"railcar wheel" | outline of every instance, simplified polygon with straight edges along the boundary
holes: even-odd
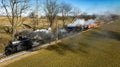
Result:
[[[13,54],[12,53],[10,50],[6,50],[5,53],[6,56]]]

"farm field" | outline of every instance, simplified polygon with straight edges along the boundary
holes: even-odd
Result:
[[[10,23],[7,17],[1,16],[0,17],[0,26],[10,26]],[[49,26],[49,21],[48,23],[47,19],[45,19],[41,18],[43,19],[39,18],[38,21],[39,24],[38,27],[45,27]],[[35,22],[32,22],[32,19],[28,17],[24,17],[25,20],[24,20],[23,24],[26,24],[33,25],[31,24]],[[61,26],[62,25],[62,21],[57,19],[57,20],[54,21],[57,22],[58,22],[58,26]],[[66,24],[71,23],[72,22],[70,17],[67,21],[66,19]]]
[[[120,67],[120,33],[120,20],[117,20],[112,23],[103,25],[98,28],[92,29],[86,32],[84,32],[75,36],[70,38],[71,39],[63,39],[61,43],[51,46],[48,47],[44,49],[39,50],[38,53],[34,54],[16,61],[13,63],[4,66],[7,67]]]

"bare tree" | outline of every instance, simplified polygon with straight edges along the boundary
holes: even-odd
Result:
[[[37,19],[38,16],[34,11],[29,14],[29,18],[31,18],[31,21],[32,25],[30,26],[31,25],[26,25],[29,26],[34,30],[36,30],[38,25],[38,17]]]
[[[27,28],[30,28],[34,30],[36,30],[37,29],[39,24],[39,19],[41,19],[37,17],[40,16],[38,14],[39,4],[38,6],[39,2],[40,1],[36,0],[36,8],[33,8],[33,11],[31,8],[31,11],[28,16],[31,20],[31,23],[29,24],[25,24],[23,25]]]
[[[71,5],[64,2],[62,2],[60,6],[61,10],[60,8],[61,15],[62,13],[62,18],[61,18],[63,22],[63,28],[65,25],[66,20],[68,17],[69,13],[72,9]]]
[[[79,8],[73,8],[71,12],[72,19],[72,23],[76,18],[78,18],[79,15],[80,17],[81,12]]]
[[[16,32],[16,28],[22,25],[24,21],[25,20],[22,16],[29,7],[28,4],[29,4],[29,0],[1,0],[2,7],[5,9],[6,15],[11,25],[10,31],[13,36]]]
[[[45,14],[47,18],[50,23],[50,27],[52,27],[53,24],[57,15],[59,11],[59,3],[58,5],[57,0],[46,0],[44,6],[44,8]]]

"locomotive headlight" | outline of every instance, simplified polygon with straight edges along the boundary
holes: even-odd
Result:
[[[12,42],[12,44],[17,44],[21,42],[19,41],[16,41]]]

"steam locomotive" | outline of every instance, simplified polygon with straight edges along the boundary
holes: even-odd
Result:
[[[10,41],[6,47],[5,48],[5,55],[9,55],[23,50],[27,50],[31,49],[33,44],[32,44],[31,40],[27,38],[23,38],[22,40],[16,41]]]
[[[10,55],[20,51],[28,50],[32,48],[37,45],[43,44],[44,43],[48,43],[55,40],[57,38],[61,39],[62,38],[66,37],[67,36],[71,36],[69,35],[72,31],[72,33],[79,32],[85,30],[89,29],[88,28],[88,26],[78,26],[80,27],[76,26],[78,27],[70,27],[62,28],[58,29],[55,33],[52,33],[51,30],[47,30],[41,29],[43,30],[38,30],[30,32],[28,31],[24,31],[20,32],[15,35],[15,39],[14,40],[9,42],[7,46],[6,46],[4,51],[5,53],[5,55]]]
[[[5,50],[5,55],[10,55],[20,51],[28,50],[32,48],[34,47],[32,46],[39,45],[45,43],[51,42],[51,41],[55,40],[56,37],[58,37],[60,39],[66,37],[68,33],[69,34],[71,32],[75,32],[76,31],[77,32],[82,30],[82,27],[79,28],[80,27],[67,27],[67,29],[60,29],[54,34],[47,33],[49,34],[42,33],[42,34],[39,32],[33,32],[28,34],[28,32],[25,33],[28,35],[24,35],[24,37],[21,36],[21,34],[18,34],[15,38],[15,40],[9,42],[7,46],[6,45],[4,52]],[[87,27],[83,27],[85,29],[83,30],[87,29]],[[20,32],[23,33],[25,32]],[[53,37],[54,35],[55,37]]]

